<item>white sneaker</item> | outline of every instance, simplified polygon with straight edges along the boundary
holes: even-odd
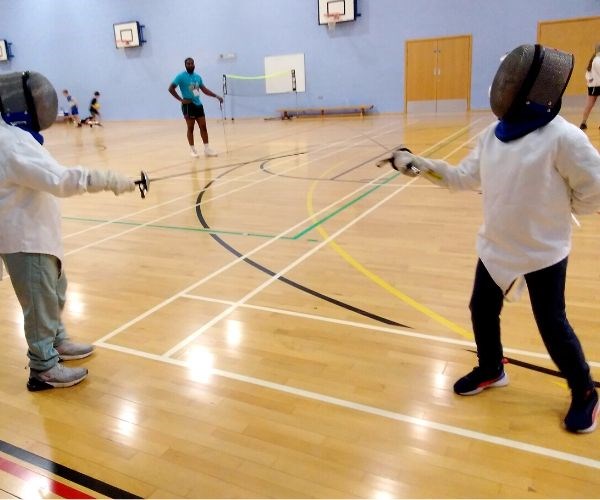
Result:
[[[214,157],[218,156],[218,154],[208,146],[205,146],[204,151],[205,156],[210,157]]]
[[[196,158],[200,156],[199,155],[195,148],[193,148],[190,150],[190,154],[191,156]]]

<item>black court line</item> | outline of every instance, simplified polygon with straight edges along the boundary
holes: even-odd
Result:
[[[511,358],[506,358],[509,364],[512,364],[523,368],[557,377],[564,379],[566,378],[557,370],[547,368],[530,363]],[[600,387],[600,382],[593,381],[595,387]]]
[[[366,184],[374,181],[370,180],[362,180],[340,179],[344,176],[351,172],[380,158],[385,153],[381,153],[362,162],[334,176],[329,178],[296,176],[276,173],[266,168],[266,164],[272,159],[263,162],[260,166],[261,170],[271,175],[279,177],[300,180],[308,180],[331,181],[353,183],[359,183]],[[377,185],[377,182],[373,183]]]
[[[109,498],[121,499],[119,498],[136,499],[143,498],[129,492],[82,473],[18,447],[4,441],[0,440],[0,451],[51,473]]]
[[[561,372],[557,370],[544,367],[512,358],[504,357],[505,360],[510,364],[524,368],[533,371],[549,375],[566,380],[564,376]],[[593,381],[595,387],[600,388],[600,382]],[[469,349],[466,351],[476,354],[476,351]]]
[[[278,276],[278,280],[301,291],[340,307],[382,323],[392,326],[397,326],[407,328],[411,327],[351,305],[312,289],[297,282],[283,276]],[[219,244],[237,257],[253,267],[272,277],[278,273],[249,258],[243,257],[242,253],[234,248],[217,235],[210,232],[210,236]],[[222,177],[240,167],[236,167],[223,173],[206,184],[204,188],[199,194],[196,201],[196,212],[198,220],[205,229],[211,229],[203,214],[201,205],[203,196],[211,186],[214,183]]]
[[[255,159],[236,162],[204,168],[195,168],[182,173],[176,173],[165,176],[164,179],[177,177],[201,173],[210,173],[214,171],[234,167],[249,165],[253,163],[257,163],[262,161],[283,158],[289,156],[294,156],[303,154],[307,154],[307,151],[295,151],[292,153],[282,153],[274,156],[272,155],[263,156]],[[162,168],[146,172],[150,177],[150,182],[152,182],[152,176],[159,171],[183,165],[189,166],[189,162],[177,162],[179,163],[161,167]],[[162,178],[157,180],[164,180]]]
[[[366,164],[374,161],[382,156],[382,153],[372,158],[350,168],[332,177],[331,180],[340,180],[340,178],[357,169],[365,165]],[[390,150],[386,150],[386,154],[390,154],[395,150],[401,147],[405,147],[403,143],[401,143]]]

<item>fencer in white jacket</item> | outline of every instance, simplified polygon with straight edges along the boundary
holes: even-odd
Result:
[[[458,395],[474,395],[487,388],[507,386],[500,332],[500,315],[506,295],[521,277],[526,281],[537,326],[551,357],[566,379],[572,394],[571,405],[563,422],[567,430],[578,433],[594,431],[599,407],[598,396],[580,343],[566,317],[564,292],[568,257],[571,248],[572,214],[590,214],[600,209],[600,155],[580,129],[559,116],[560,100],[572,72],[573,55],[536,45],[525,45],[513,50],[502,62],[494,80],[490,97],[492,110],[499,119],[482,132],[473,151],[455,167],[442,160],[422,158],[404,150],[395,151],[388,160],[394,168],[410,176],[420,175],[438,185],[454,191],[480,189],[482,193],[483,222],[477,237],[478,260],[470,306],[478,357],[478,367],[455,383],[454,390]]]
[[[32,130],[33,134],[20,128],[30,126],[19,121],[19,126],[11,125],[0,117],[0,253],[23,311],[25,335],[27,341],[30,372],[28,390],[35,391],[57,387],[68,387],[82,381],[87,375],[87,369],[65,367],[59,360],[79,359],[90,355],[93,349],[91,345],[73,342],[68,336],[61,319],[61,314],[66,298],[67,281],[63,266],[63,252],[60,206],[57,198],[109,190],[116,195],[135,190],[136,186],[133,180],[121,174],[107,170],[96,170],[79,167],[68,168],[59,164],[39,142],[39,127]],[[37,91],[36,85],[50,86],[46,80],[38,74],[30,82],[34,96],[37,96],[37,112],[40,118],[46,115],[56,118],[56,110],[51,99],[44,100]],[[6,102],[14,92],[0,76],[0,98]],[[46,94],[51,96],[54,89],[46,87]],[[31,116],[33,110],[27,110],[26,116]],[[14,115],[6,115],[16,120]]]

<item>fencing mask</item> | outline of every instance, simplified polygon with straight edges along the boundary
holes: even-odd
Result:
[[[522,45],[509,52],[501,63],[493,81],[490,94],[490,102],[493,113],[500,119],[500,131],[496,131],[497,138],[511,140],[522,136],[550,122],[559,112],[561,105],[561,98],[570,79],[574,63],[574,55],[537,44],[535,45]]]
[[[39,131],[49,128],[56,121],[58,106],[58,98],[55,90],[47,78],[39,73],[33,72],[17,72],[0,75],[0,110],[3,120],[11,125],[17,126],[31,133],[38,141],[43,142]]]

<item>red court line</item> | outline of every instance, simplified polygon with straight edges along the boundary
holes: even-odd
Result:
[[[43,478],[47,484],[49,490],[63,498],[70,499],[91,499],[95,498],[86,493],[82,492],[71,487],[30,470],[16,463],[0,457],[0,469],[27,482],[34,482],[36,479]]]

